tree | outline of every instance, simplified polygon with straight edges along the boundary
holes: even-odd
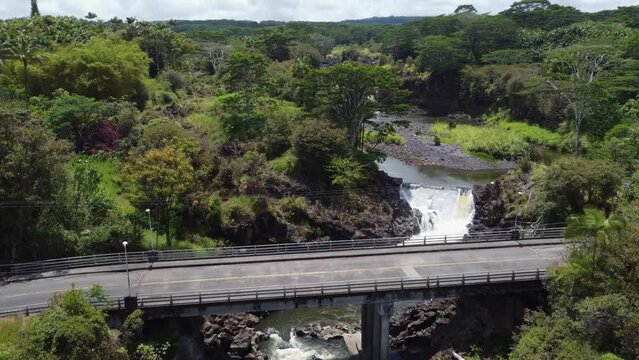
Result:
[[[589,160],[578,157],[567,157],[558,160],[546,168],[539,168],[533,175],[536,189],[532,196],[530,205],[535,211],[539,215],[553,221],[564,221],[570,214],[581,213],[589,206],[600,208],[609,208],[611,200],[614,196],[621,177],[619,167],[609,162],[602,160]]]
[[[575,215],[570,218],[568,224],[566,231],[566,238],[577,238],[578,241],[586,243],[590,242],[589,246],[592,250],[592,268],[593,272],[597,270],[598,247],[599,248],[608,246],[609,240],[611,233],[620,229],[623,225],[623,221],[612,213],[608,218],[602,210],[595,208],[589,207],[584,210],[584,214],[580,215]]]
[[[324,178],[326,174],[326,170],[333,156],[345,156],[348,152],[348,142],[343,129],[334,128],[334,125],[325,121],[309,121],[299,125],[292,136],[293,151],[298,160],[297,165],[301,173],[310,178]]]
[[[508,10],[499,13],[513,20],[521,26],[529,28],[540,28],[545,30],[549,30],[581,21],[586,19],[587,15],[571,6],[563,6],[555,4],[551,4],[548,0],[524,0],[513,3]]]
[[[599,78],[609,69],[614,66],[620,53],[609,45],[582,45],[578,44],[569,47],[557,49],[549,52],[547,56],[549,68],[547,82],[551,89],[565,99],[571,106],[573,113],[573,124],[575,132],[575,154],[580,155],[580,135],[586,112],[593,101],[592,97]]]
[[[211,43],[213,44],[208,44],[205,48],[205,57],[208,64],[210,64],[212,70],[212,74],[219,76],[223,73],[224,69],[228,62],[232,47],[231,45],[228,45],[216,43]]]
[[[31,0],[31,11],[30,13],[31,17],[40,16],[40,12],[38,7],[37,0]]]
[[[401,89],[402,81],[389,70],[380,67],[350,63],[342,63],[328,68],[311,72],[304,80],[304,104],[307,109],[324,116],[339,126],[346,129],[350,144],[354,147],[361,145],[361,141],[364,128],[364,122],[372,117],[375,111],[394,111],[402,109],[401,103],[406,92]]]
[[[256,97],[263,93],[266,84],[267,66],[267,61],[265,57],[260,54],[252,52],[234,51],[230,56],[229,60],[224,73],[224,81],[227,87],[231,90],[239,93],[243,101],[243,112],[248,114],[253,111],[254,103]]]
[[[167,245],[171,248],[171,223],[172,219],[171,210],[184,195],[189,191],[194,180],[194,170],[186,156],[170,145],[161,149],[151,149],[144,156],[134,159],[122,169],[124,176],[132,186],[133,191],[130,195],[133,200],[144,208],[154,205],[158,207],[165,226],[164,232],[167,239]]]
[[[437,74],[445,74],[451,72],[457,72],[462,68],[467,58],[467,52],[462,48],[461,40],[455,37],[441,36],[427,36],[421,40],[417,48],[418,56],[418,61],[421,68],[431,71]]]
[[[90,302],[89,291],[73,289],[65,293],[54,295],[50,302],[50,308],[27,323],[19,348],[18,358],[61,360],[126,360],[128,357],[125,350],[117,346],[110,338],[105,312],[94,307]]]
[[[59,138],[68,140],[73,143],[77,152],[81,152],[84,147],[84,139],[89,130],[92,129],[99,119],[103,117],[106,109],[104,104],[87,97],[71,94],[67,92],[58,92],[56,98],[52,101],[51,106],[46,115],[47,124],[56,134]]]
[[[3,220],[0,224],[0,233],[4,235],[0,240],[0,252],[7,263],[23,258],[36,257],[40,247],[36,240],[36,224],[42,212],[42,207],[37,204],[49,202],[64,186],[66,170],[65,166],[68,153],[68,148],[64,142],[55,140],[54,136],[46,127],[34,120],[25,121],[21,118],[8,114],[0,114],[0,197],[5,205],[0,207],[0,216]]]
[[[475,16],[472,20],[464,29],[463,34],[467,47],[475,61],[479,61],[483,55],[496,50],[515,47],[517,40],[517,36],[519,29],[516,23],[506,17],[498,16]]]
[[[27,105],[29,101],[28,74],[28,67],[31,62],[35,60],[41,60],[41,57],[37,53],[42,48],[38,39],[34,34],[30,33],[25,30],[21,30],[11,36],[1,45],[0,52],[2,58],[17,60],[23,65],[23,81],[26,98]]]
[[[128,42],[115,38],[95,38],[86,44],[63,47],[51,55],[43,68],[45,80],[45,85],[49,93],[61,88],[73,93],[97,99],[122,98],[138,102],[146,93],[143,82],[147,77],[149,59],[139,48],[135,43]],[[143,101],[137,105],[144,107]]]
[[[290,59],[290,53],[289,46],[293,38],[293,33],[291,29],[285,26],[276,26],[278,27],[269,28],[262,30],[252,37],[248,38],[248,44],[262,50],[267,57],[276,61],[285,61]]]
[[[348,189],[353,188],[362,183],[366,178],[364,166],[353,158],[336,156],[332,158],[327,168],[328,173],[330,174],[332,185]]]
[[[465,5],[460,5],[455,9],[454,14],[476,14],[477,12],[476,8],[472,5],[468,4],[463,4]]]
[[[309,36],[311,45],[315,47],[320,53],[324,58],[328,55],[335,46],[335,41],[332,37],[326,36],[318,33],[314,33]]]

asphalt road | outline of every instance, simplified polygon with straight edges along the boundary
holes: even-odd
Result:
[[[148,269],[137,269],[130,272],[132,295],[176,294],[186,292],[200,292],[233,289],[248,289],[267,286],[289,286],[327,282],[365,280],[392,278],[416,278],[437,275],[518,270],[542,268],[561,262],[565,251],[565,246],[561,244],[458,250],[437,251],[427,250],[401,254],[393,253],[387,254],[377,251],[374,255],[353,257],[346,253],[336,253],[335,257],[306,259],[302,256],[295,260],[258,262],[225,264],[204,264],[195,266]],[[94,284],[101,284],[108,294],[114,297],[125,297],[128,293],[126,272],[83,273],[11,283],[0,286],[0,309],[45,303],[56,292],[67,290],[74,286],[78,288],[87,288]]]

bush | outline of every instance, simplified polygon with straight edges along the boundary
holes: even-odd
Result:
[[[235,196],[237,197],[232,197],[222,204],[220,214],[223,228],[227,231],[236,233],[252,227],[255,220],[256,213],[255,208],[256,204],[256,200],[254,197],[244,196]]]
[[[343,156],[348,152],[349,146],[344,130],[335,128],[332,124],[324,121],[308,121],[298,126],[293,135],[293,152],[298,160],[297,165],[304,175],[309,177],[318,176],[325,177],[326,173],[325,169],[330,162],[333,156]]]
[[[49,57],[42,67],[44,74],[44,85],[50,93],[61,88],[73,93],[98,99],[121,98],[134,99],[139,96],[143,88],[142,82],[147,78],[149,59],[137,44],[113,37],[108,39],[100,38],[94,38],[86,44],[77,44],[60,48]]]
[[[297,163],[297,159],[295,155],[289,150],[278,158],[271,160],[268,164],[270,169],[277,173],[285,175],[292,175],[295,169]]]
[[[168,82],[170,88],[174,93],[180,90],[187,88],[189,86],[189,82],[185,75],[177,71],[173,70],[167,70],[162,73],[161,78]]]
[[[306,199],[302,197],[284,197],[278,201],[277,205],[279,210],[282,215],[286,220],[294,223],[298,223],[302,221],[307,218],[308,209],[308,205]]]
[[[335,157],[330,160],[327,170],[330,175],[331,181],[334,186],[338,186],[344,188],[352,188],[357,186],[363,182],[366,178],[366,176],[363,165],[351,158],[341,157]]]

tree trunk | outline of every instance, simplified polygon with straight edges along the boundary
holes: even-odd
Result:
[[[583,106],[577,103],[576,102],[573,106],[575,117],[575,155],[578,156],[580,155],[580,130],[583,119]]]
[[[165,207],[165,217],[166,221],[165,228],[167,244],[168,249],[172,248],[172,241],[170,231],[170,224],[171,220],[170,211],[170,204],[166,204]]]
[[[29,102],[29,98],[28,81],[28,64],[27,59],[23,59],[22,62],[23,62],[24,72],[24,80],[25,98],[26,100],[25,101],[28,107]]]

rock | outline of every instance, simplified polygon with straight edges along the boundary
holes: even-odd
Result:
[[[543,304],[537,293],[525,293],[519,295],[507,296],[499,295],[435,299],[409,307],[401,314],[392,318],[390,324],[391,348],[401,350],[405,359],[430,359],[443,349],[457,349],[461,351],[469,351],[472,345],[477,345],[485,349],[497,345],[501,341],[508,341],[523,319],[526,308],[536,308]],[[441,359],[446,359],[443,352]]]
[[[257,350],[257,341],[262,335],[253,328],[260,321],[257,316],[250,314],[227,314],[225,315],[220,315],[204,317],[204,322],[202,326],[202,334],[206,345],[213,350],[224,353],[231,359],[263,359],[263,355]]]
[[[297,338],[307,338],[327,340],[332,340],[339,339],[343,338],[343,335],[347,333],[351,334],[357,331],[355,329],[353,326],[346,324],[338,324],[327,326],[322,326],[318,323],[313,323],[301,328],[297,328],[293,330]]]

